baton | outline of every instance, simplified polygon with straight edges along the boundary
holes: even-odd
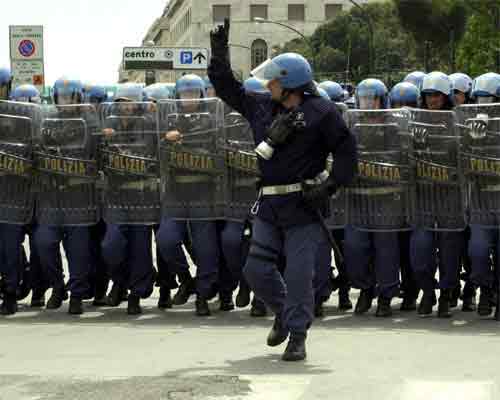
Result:
[[[339,265],[337,265],[337,269],[339,269],[339,275],[341,272],[339,266],[344,264],[344,258],[336,241],[330,231],[326,223],[326,221],[320,209],[316,209],[316,214],[318,218],[321,227],[323,231],[327,238],[330,245],[334,251],[335,254],[338,254],[338,259]]]

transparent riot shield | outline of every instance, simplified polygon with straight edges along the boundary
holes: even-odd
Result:
[[[41,111],[39,106],[27,103],[0,101],[0,185],[2,189],[0,193],[0,223],[25,224],[30,222],[33,214],[34,199],[33,184],[33,148],[32,143],[35,132],[39,129]]]
[[[254,151],[255,145],[252,130],[247,120],[240,114],[231,110],[228,106],[224,105],[224,137],[223,148],[225,161],[225,165],[227,170],[226,205],[225,218],[231,220],[244,221],[249,218],[250,211],[257,198],[257,187],[260,176],[260,171],[258,165],[257,156]]]
[[[463,188],[463,175],[460,161],[458,156],[460,139],[459,132],[455,127],[455,113],[451,111],[437,111],[413,109],[408,109],[409,115],[408,127],[413,141],[412,163],[414,183],[413,187],[411,221],[416,227],[439,231],[457,231],[462,230],[466,227]]]
[[[409,221],[410,205],[410,176],[409,157],[410,136],[407,131],[405,121],[406,111],[397,109],[395,110],[350,110],[347,114],[347,118],[351,131],[357,139],[358,151],[358,175],[347,191],[348,217],[348,223],[361,230],[386,232],[406,230],[410,229]]]
[[[461,146],[460,155],[466,187],[466,196],[467,212],[470,223],[496,229],[500,224],[500,104],[476,104],[457,107],[455,111],[457,119],[457,128],[461,137]]]
[[[105,181],[102,199],[102,211],[104,220],[109,223],[118,224],[158,224],[160,220],[160,187],[158,154],[157,105],[147,102],[118,102],[102,104],[100,108],[100,114],[102,129],[99,133],[99,157]]]
[[[221,103],[219,99],[183,100],[170,100],[159,103],[159,153],[162,184],[161,189],[161,197],[162,217],[190,220],[210,220],[224,218],[226,206],[226,193],[227,185],[223,146],[224,142],[224,134],[222,118]]]
[[[69,105],[65,106],[52,106],[45,109],[41,124],[41,128],[36,136],[36,143],[35,158],[37,175],[36,217],[38,223],[47,225],[66,226],[91,225],[96,223],[100,218],[98,199],[96,192],[96,182],[98,174],[95,146],[93,135],[98,129],[98,120],[95,108],[91,105]]]

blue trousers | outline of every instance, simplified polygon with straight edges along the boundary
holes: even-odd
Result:
[[[331,280],[332,248],[325,234],[323,234],[320,239],[320,243],[318,244],[317,259],[315,265],[315,271],[313,283],[315,303],[321,303],[327,301],[330,297],[333,290]]]
[[[221,251],[221,260],[219,274],[219,289],[221,293],[230,294],[236,289],[240,281],[244,264],[245,258],[243,246],[243,235],[245,226],[243,222],[227,221],[221,221],[219,233],[220,237]]]
[[[163,258],[169,265],[173,265],[177,269],[176,273],[180,274],[188,268],[184,262],[185,258],[182,248],[182,244],[191,241],[192,256],[197,267],[196,284],[196,290],[198,295],[202,297],[208,298],[213,296],[213,292],[218,280],[219,258],[219,247],[217,239],[217,232],[216,223],[211,221],[194,221],[188,222],[169,219],[163,219],[156,235],[157,245]]]
[[[313,320],[314,295],[313,290],[313,280],[318,248],[322,233],[318,223],[282,228],[258,218],[253,222],[253,238],[244,270],[245,276],[249,285],[258,297],[276,314],[291,333],[300,334],[306,334]],[[283,277],[279,272],[276,264],[281,254],[286,257],[286,266]]]
[[[109,282],[109,277],[106,263],[102,255],[101,244],[105,237],[106,230],[106,226],[105,222],[101,220],[98,224],[90,227],[90,253],[91,259],[90,282],[91,290],[90,297],[94,297],[96,293],[100,295],[104,293],[105,295]]]
[[[4,224],[0,224],[0,234],[1,258],[0,273],[2,274],[6,292],[15,293],[23,271],[23,266],[22,243],[24,239],[25,229],[22,225]]]
[[[35,242],[38,252],[39,259],[43,269],[46,273],[50,286],[55,289],[64,289],[64,279],[62,273],[62,267],[60,249],[60,243],[62,242],[68,261],[69,277],[68,287],[73,297],[80,298],[85,297],[89,291],[89,278],[91,257],[90,256],[90,231],[89,227],[66,227],[43,225],[38,225],[35,232]]]
[[[376,288],[378,295],[390,299],[398,295],[400,280],[399,276],[400,258],[400,253],[398,239],[398,233],[394,232],[371,232],[361,231],[349,225],[345,229],[345,240],[344,245],[346,270],[353,287],[360,289]]]
[[[463,232],[434,232],[422,229],[418,229],[413,231],[410,242],[410,252],[413,272],[417,284],[422,290],[427,291],[435,290],[437,286],[441,289],[454,289],[459,283],[459,271],[463,246]],[[440,280],[438,285],[435,278],[436,271],[439,266]],[[439,248],[439,265],[436,260],[436,249]]]
[[[470,225],[471,234],[468,246],[468,252],[472,265],[472,270],[470,276],[472,283],[479,286],[485,286],[491,288],[494,283],[494,272],[491,267],[490,255],[493,249],[496,253],[495,259],[498,267],[498,259],[500,255],[500,244],[499,229],[490,229],[475,225]]]
[[[146,298],[150,296],[153,290],[153,268],[152,245],[152,227],[144,225],[122,225],[108,224],[106,234],[102,244],[102,255],[105,261],[108,266],[110,275],[112,280],[120,285],[129,289],[131,294],[142,298]]]

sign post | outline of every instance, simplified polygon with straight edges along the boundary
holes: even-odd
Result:
[[[35,85],[42,93],[44,86],[44,59],[43,36],[43,26],[9,26],[10,46],[10,51],[11,69],[13,76],[13,87],[23,84],[30,84]]]

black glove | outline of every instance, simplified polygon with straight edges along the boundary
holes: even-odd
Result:
[[[229,50],[228,46],[229,38],[230,23],[228,17],[224,21],[224,25],[218,25],[216,29],[210,32],[211,49],[212,57],[223,59],[228,58]]]
[[[303,197],[305,202],[307,206],[314,210],[328,210],[329,198],[337,191],[337,186],[334,181],[331,175],[326,181],[320,184],[316,185],[309,184],[302,182]]]
[[[270,144],[274,146],[278,146],[284,144],[292,133],[297,131],[301,127],[297,125],[297,121],[302,121],[303,115],[302,113],[290,112],[279,115],[272,123],[267,132],[267,136]]]

